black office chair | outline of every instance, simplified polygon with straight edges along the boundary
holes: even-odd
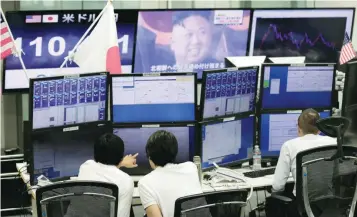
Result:
[[[335,118],[328,118],[318,121],[317,125],[320,130],[327,135],[338,138],[337,147],[336,145],[314,148],[298,153],[296,159],[296,202],[290,199],[280,195],[272,195],[272,199],[283,207],[279,210],[285,211],[285,216],[288,216],[289,208],[291,212],[292,203],[295,203],[296,213],[300,216],[317,217],[321,216],[332,217],[340,217],[344,216],[355,217],[355,209],[357,197],[357,177],[357,156],[357,147],[347,146],[342,146],[344,133],[348,127],[349,121],[345,118],[341,117]],[[267,216],[272,216],[272,213],[267,213]]]
[[[118,187],[114,184],[101,182],[83,181],[68,181],[66,182],[57,183],[38,188],[36,192],[36,200],[38,217],[98,217],[108,216],[109,217],[117,217],[118,201]]]
[[[200,216],[207,217],[234,217],[241,216],[242,207],[246,206],[246,202],[248,194],[248,191],[244,190],[229,190],[227,191],[216,191],[208,193],[204,193],[180,198],[176,200],[175,205],[174,217],[196,217]]]

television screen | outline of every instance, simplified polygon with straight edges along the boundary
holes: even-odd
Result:
[[[309,63],[313,62],[320,63],[332,63],[337,61],[343,43],[345,31],[351,36],[354,12],[354,9],[294,9],[272,10],[255,10],[253,16],[249,55],[257,56],[262,55],[270,57],[299,56],[306,56],[305,62]]]
[[[334,88],[335,64],[304,64],[300,65],[294,64],[290,65],[270,64],[268,65],[263,65],[262,70],[262,80],[261,97],[262,109],[299,109],[316,108],[327,109],[331,108],[333,104],[332,99],[332,95]]]
[[[146,76],[142,74],[120,75],[112,77],[112,92],[111,96],[112,100],[112,119],[113,123],[161,123],[186,122],[195,121],[196,105],[196,74],[192,73],[181,73],[179,74],[165,74]]]
[[[83,73],[90,73],[88,72],[82,72],[74,62],[69,61],[67,65],[63,69],[59,69],[65,58],[74,47],[98,15],[100,11],[65,11],[41,11],[13,12],[7,13],[7,19],[12,32],[19,48],[23,50],[22,58],[27,69],[27,77],[20,64],[19,58],[10,55],[6,60],[4,74],[4,80],[3,87],[4,91],[10,91],[29,88],[29,80],[26,78],[36,78],[63,75]],[[133,11],[115,11],[117,23],[118,39],[118,43],[121,53],[121,58],[122,70],[128,74],[132,71],[132,63],[134,43],[134,36],[137,19],[137,12]]]
[[[32,128],[35,129],[69,125],[81,123],[86,123],[100,121],[106,121],[107,115],[107,74],[105,73],[101,74],[81,74],[81,76],[59,77],[47,78],[34,80],[31,86],[31,92],[30,97],[33,101],[31,118],[32,122]]]
[[[173,11],[143,11],[139,12],[137,31],[134,72],[137,73],[160,72],[197,72],[199,80],[203,70],[224,68],[224,58],[228,56],[245,56],[247,51],[250,17],[250,10],[175,10]]]

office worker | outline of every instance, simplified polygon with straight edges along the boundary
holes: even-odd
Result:
[[[178,152],[178,143],[175,137],[172,133],[166,131],[160,130],[151,135],[147,142],[146,151],[148,159],[153,171],[141,179],[138,184],[141,201],[148,217],[174,217],[174,206],[176,199],[185,196],[195,194],[202,193],[201,186],[199,180],[197,168],[192,162],[187,162],[179,164],[175,164],[175,159]]]
[[[137,167],[136,160],[137,154],[124,156],[124,143],[121,138],[113,134],[109,133],[102,136],[94,143],[94,160],[88,160],[80,166],[78,178],[80,180],[86,180],[107,182],[116,184],[119,188],[119,192],[118,217],[127,217],[131,216],[131,204],[134,187],[134,183],[131,177],[127,174],[119,169],[120,167],[132,168]]]
[[[316,126],[316,122],[320,119],[319,113],[313,109],[305,109],[300,115],[298,119],[298,137],[288,141],[284,143],[281,149],[279,158],[277,166],[275,171],[272,189],[273,192],[280,192],[284,191],[284,188],[291,171],[293,177],[296,181],[296,157],[298,153],[305,150],[322,146],[332,145],[336,145],[337,142],[335,138],[319,135],[320,132]],[[295,186],[294,188],[294,196],[295,194]]]

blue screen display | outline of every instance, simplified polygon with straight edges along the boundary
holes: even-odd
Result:
[[[256,79],[258,71],[257,69],[246,69],[242,70],[227,70],[227,72],[207,73],[207,74],[204,92],[201,94],[205,94],[203,114],[203,119],[222,116],[236,114],[244,112],[253,111],[255,104],[254,99],[255,101],[256,87],[257,89]]]
[[[107,90],[107,75],[97,75],[95,76],[87,76],[66,78],[49,80],[34,81],[33,88],[33,112],[32,117],[33,129],[45,128],[98,121],[104,121],[106,118]]]
[[[253,147],[255,133],[254,130],[255,117],[248,117],[241,120],[237,120],[226,122],[211,124],[206,125],[202,127],[202,168],[208,168],[213,166],[213,161],[219,165],[223,165],[251,158],[252,149]]]
[[[164,72],[197,72],[199,80],[203,70],[216,69],[224,68],[224,58],[228,56],[245,56],[247,52],[247,46],[249,31],[251,12],[248,10],[207,10],[142,11],[141,11],[138,18],[134,73]]]
[[[332,105],[331,99],[332,95],[334,75],[334,65],[329,66],[265,66],[264,71],[262,98],[262,109],[295,109],[318,108],[322,108],[331,107]]]
[[[261,114],[260,137],[260,146],[262,157],[278,157],[280,153],[280,150],[283,144],[287,141],[298,137],[298,130],[297,126],[300,113],[290,113],[286,114]],[[319,112],[321,118],[326,118],[330,116],[330,111]]]
[[[91,11],[93,12],[84,11],[70,12],[63,11],[52,14],[52,21],[45,20],[45,15],[40,15],[36,12],[16,13],[9,13],[7,17],[10,27],[18,46],[26,54],[21,56],[27,69],[27,74],[28,78],[46,77],[66,74],[89,73],[87,72],[82,72],[74,62],[69,62],[63,69],[59,69],[65,58],[78,42],[79,40],[86,31],[100,11]],[[131,73],[134,44],[134,35],[137,17],[133,18],[134,22],[123,22],[126,13],[117,11],[116,12],[118,39],[118,43],[120,50],[122,69],[123,73]],[[29,82],[22,68],[18,57],[10,56],[6,59],[5,78],[5,82],[4,89],[12,89],[29,88]],[[35,15],[30,20],[29,15]]]
[[[168,76],[128,76],[112,77],[112,84],[113,118],[113,123],[141,123],[178,122],[195,121],[195,101],[196,97],[195,86],[195,79],[194,75],[172,75]]]
[[[178,153],[176,159],[176,163],[180,163],[184,162],[189,161],[192,153],[194,153],[195,141],[195,126],[177,126],[173,127],[161,127],[139,128],[114,128],[114,134],[122,138],[124,142],[125,146],[125,154],[134,154],[138,153],[137,162],[138,166],[142,168],[148,168],[150,167],[145,148],[148,140],[151,135],[157,131],[162,130],[168,131],[175,135],[178,142]]]

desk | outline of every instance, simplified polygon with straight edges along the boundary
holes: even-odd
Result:
[[[23,181],[26,185],[29,190],[29,194],[33,195],[32,196],[32,202],[33,216],[37,216],[34,213],[37,211],[36,206],[36,190],[33,185],[32,187],[30,184],[30,176],[28,172],[27,173],[26,163],[18,163],[17,162],[16,167]],[[255,189],[260,188],[268,187],[272,185],[273,179],[273,175],[268,176],[256,178],[246,178],[247,182],[255,188]],[[207,185],[203,185],[202,188],[203,192],[207,192],[219,190],[228,190],[231,188],[212,188],[211,186]],[[138,204],[139,194],[138,188],[136,187],[133,192],[133,204]],[[249,168],[243,168],[241,169],[236,170],[243,173],[252,170]],[[135,181],[136,182],[140,180],[143,176],[132,176],[134,182]],[[293,178],[289,176],[288,182],[290,183],[294,182]]]

